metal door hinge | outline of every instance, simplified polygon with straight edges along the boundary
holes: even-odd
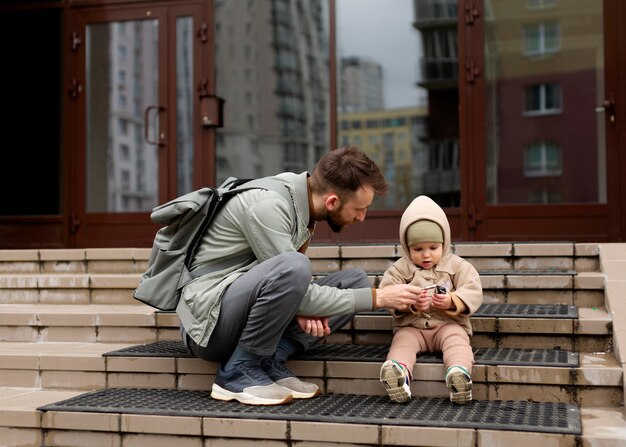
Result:
[[[206,43],[208,40],[208,25],[205,23],[201,23],[197,34],[199,38],[202,43]]]
[[[69,228],[71,233],[76,233],[78,229],[81,225],[82,223],[80,218],[78,214],[73,212],[70,216],[69,223]]]
[[[208,85],[208,79],[206,78],[202,78],[199,83],[198,89],[197,90],[199,98],[205,97],[209,96]]]
[[[71,35],[71,41],[70,39],[71,46],[71,50],[76,52],[81,45],[82,43],[82,40],[78,33],[79,32],[74,31]]]
[[[481,75],[481,73],[477,66],[473,60],[471,60],[466,63],[466,82],[470,84],[474,83],[475,82],[477,77]]]
[[[480,14],[477,7],[476,6],[475,2],[471,0],[467,0],[465,3],[465,23],[468,24],[474,24],[476,18],[480,16]]]
[[[468,210],[468,228],[471,230],[475,230],[477,226],[478,223],[482,221],[482,218],[480,214],[479,214],[475,205],[471,205]]]
[[[70,82],[70,84],[68,88],[68,92],[71,99],[77,99],[79,94],[82,92],[82,84],[75,78],[73,78]]]

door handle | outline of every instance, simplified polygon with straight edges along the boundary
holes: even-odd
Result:
[[[608,113],[609,120],[611,125],[614,126],[615,124],[615,102],[612,97],[603,101],[602,106],[596,107],[595,111],[599,113],[602,112]]]
[[[164,132],[160,132],[158,128],[158,119],[159,113],[166,110],[164,106],[156,105],[149,105],[144,112],[144,138],[147,143],[161,147],[166,145],[166,137]],[[155,111],[154,116],[154,126],[156,135],[154,139],[151,139],[149,133],[150,115],[152,111]]]

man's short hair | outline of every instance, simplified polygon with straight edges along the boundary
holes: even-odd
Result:
[[[377,164],[364,152],[356,146],[345,146],[326,153],[318,162],[311,177],[311,186],[314,191],[320,193],[335,192],[343,196],[350,196],[362,187],[370,186],[376,195],[385,195],[388,189],[387,182]]]

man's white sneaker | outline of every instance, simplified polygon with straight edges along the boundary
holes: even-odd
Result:
[[[226,401],[236,400],[244,404],[253,405],[278,405],[291,402],[293,398],[290,392],[283,387],[275,383],[260,366],[248,364],[244,362],[236,365],[232,370],[226,371],[220,368],[217,373],[214,383],[212,386],[211,397],[214,399]]]
[[[261,362],[261,367],[276,384],[280,385],[290,392],[294,399],[306,399],[318,396],[320,393],[319,387],[313,383],[303,381],[296,377],[294,373],[289,370],[285,365],[284,361],[273,357],[263,358]]]

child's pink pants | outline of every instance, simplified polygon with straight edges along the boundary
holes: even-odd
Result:
[[[412,375],[417,353],[442,351],[445,369],[454,366],[463,366],[471,373],[474,362],[473,350],[469,342],[469,336],[459,324],[449,323],[432,329],[420,329],[409,326],[400,328],[394,335],[387,358],[392,359],[405,364]]]

